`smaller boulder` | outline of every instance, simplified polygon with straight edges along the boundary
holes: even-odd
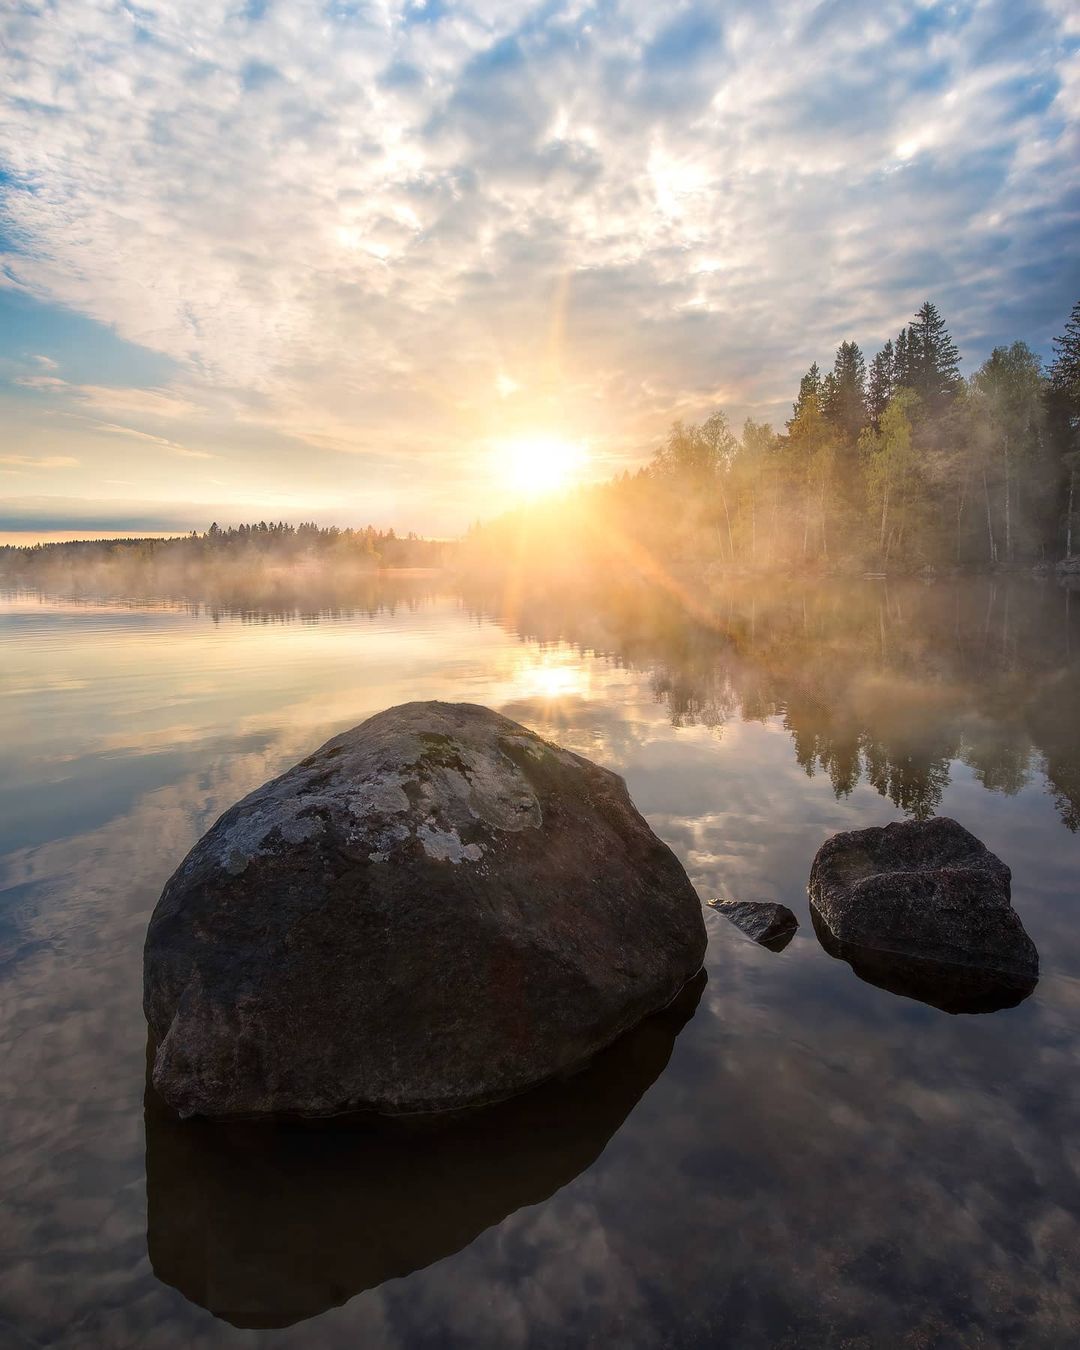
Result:
[[[948,1012],[983,1012],[1017,1004],[1034,989],[1038,975],[1038,953],[1011,904],[1011,874],[1008,867],[956,821],[943,817],[842,833],[828,840],[814,857],[808,890],[815,931],[827,952],[846,961],[868,982],[927,1002]]]
[[[779,903],[759,901],[714,899],[708,904],[740,929],[755,942],[774,951],[782,950],[790,942],[798,927],[798,921],[791,909]]]

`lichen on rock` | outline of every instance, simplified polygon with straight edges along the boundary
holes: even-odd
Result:
[[[699,901],[680,864],[633,807],[622,779],[487,709],[465,704],[419,703],[388,710],[344,734],[225,812],[168,882],[150,923],[145,952],[144,1006],[157,1047],[153,1075],[158,1092],[179,1113],[220,1116],[372,1110],[388,1113],[454,1110],[500,1099],[578,1066],[647,1014],[665,1005],[700,968],[706,939]]]

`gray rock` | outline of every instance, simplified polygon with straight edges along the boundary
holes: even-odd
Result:
[[[782,904],[760,901],[715,899],[708,902],[710,906],[734,924],[756,942],[774,951],[782,950],[790,941],[798,927],[798,921],[792,910]]]
[[[815,857],[810,874],[809,891],[815,930],[827,952],[847,961],[866,981],[953,1012],[980,1012],[1013,1005],[1032,992],[1038,978],[1038,953],[1011,904],[1011,875],[1008,867],[956,821],[942,817],[923,822],[907,822],[839,834],[826,842]]]
[[[557,1075],[573,1072],[649,1013],[666,1006],[701,967],[706,940],[699,900],[680,864],[635,809],[620,778],[485,708],[465,704],[413,703],[389,710],[346,732],[230,809],[197,844],[167,884],[149,925],[144,955],[144,1008],[156,1046],[152,1084],[167,1104],[183,1116],[325,1115],[362,1111],[395,1114],[462,1110],[510,1097]]]

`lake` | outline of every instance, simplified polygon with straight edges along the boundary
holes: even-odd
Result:
[[[372,580],[352,609],[269,610],[17,594],[0,596],[0,1012],[4,1219],[0,1229],[0,1344],[16,1346],[201,1347],[233,1346],[1063,1346],[1080,1340],[1080,600],[1049,581],[868,582],[781,588],[739,582],[723,593],[586,596],[458,594],[434,577]],[[198,837],[233,802],[343,729],[392,704],[427,698],[483,702],[624,775],[636,804],[685,865],[701,896],[780,900],[795,909],[801,929],[781,953],[760,948],[709,909],[706,977],[581,1074],[440,1134],[408,1137],[338,1129],[177,1124],[147,1099],[141,964],[145,925],[165,881]],[[1013,868],[1013,902],[1041,955],[1041,978],[1030,998],[993,1012],[960,1016],[865,980],[821,948],[810,920],[805,888],[814,851],[834,831],[937,813],[956,817]]]

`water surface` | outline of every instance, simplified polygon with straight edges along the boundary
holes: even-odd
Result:
[[[1080,1112],[1075,1084],[1080,1053],[1080,601],[1049,584],[970,582],[936,586],[737,589],[706,607],[629,594],[609,603],[453,595],[431,580],[375,585],[354,612],[210,612],[195,604],[89,602],[25,595],[0,599],[0,1020],[4,1218],[0,1230],[0,1344],[81,1346],[346,1346],[1065,1345],[1080,1330]],[[757,947],[710,910],[707,980],[581,1075],[437,1139],[177,1124],[146,1100],[140,945],[162,883],[200,834],[237,798],[371,712],[419,697],[481,701],[624,774],[636,803],[683,861],[701,895],[782,900],[800,916],[799,935],[779,954]],[[809,919],[805,883],[815,849],[833,831],[933,813],[954,815],[1013,867],[1013,901],[1042,956],[1041,980],[1030,998],[990,1014],[956,1016],[863,980],[820,947]]]

